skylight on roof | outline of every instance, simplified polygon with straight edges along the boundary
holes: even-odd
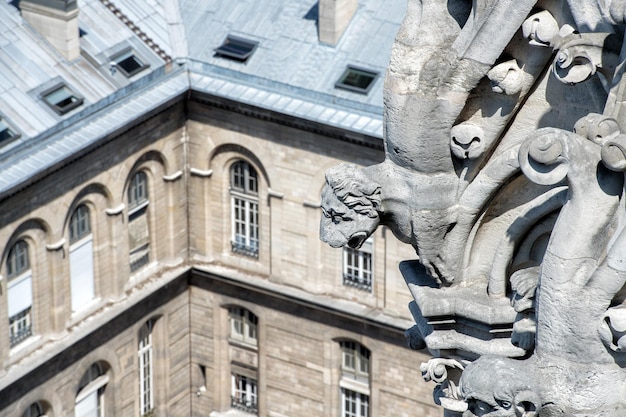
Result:
[[[60,85],[42,94],[44,100],[54,111],[60,115],[62,115],[70,111],[79,106],[83,103],[83,98],[74,93],[70,88],[65,85]]]
[[[335,87],[352,91],[364,94],[368,93],[379,73],[364,69],[351,66],[348,66],[342,75],[336,83]]]
[[[131,49],[113,58],[112,61],[115,62],[115,67],[118,69],[128,78],[138,73],[148,67]]]
[[[228,58],[242,62],[246,62],[256,49],[258,45],[258,42],[236,37],[229,35],[224,41],[222,45],[215,49],[216,55]]]
[[[11,127],[6,120],[0,117],[0,146],[4,144],[6,142],[13,139],[17,138],[19,135]]]

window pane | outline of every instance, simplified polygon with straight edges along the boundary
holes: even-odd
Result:
[[[252,413],[257,413],[257,383],[256,379],[246,376],[233,373],[231,375],[232,382],[231,395],[231,406],[238,409]]]
[[[75,417],[100,417],[98,413],[98,394],[95,390],[94,392],[90,394],[75,404]]]
[[[147,201],[148,199],[147,175],[142,171],[138,171],[133,177],[129,185],[128,194],[129,208],[133,208]]]
[[[84,205],[80,205],[75,211],[72,216],[70,220],[70,242],[72,243],[90,234],[91,232],[90,226],[90,222],[89,209]]]
[[[86,306],[93,299],[95,294],[94,287],[93,245],[92,239],[88,239],[72,247],[70,253],[71,302],[73,312],[77,311]]]
[[[9,253],[7,260],[7,276],[10,277],[18,275],[27,270],[29,267],[28,246],[24,240],[19,240],[13,247]]]
[[[344,285],[351,286],[368,291],[372,290],[372,241],[370,237],[363,245],[360,250],[344,247],[343,252],[343,281]]]
[[[140,336],[138,352],[139,360],[140,403],[141,413],[145,414],[153,409],[153,360],[152,337],[152,320],[144,325],[140,331]]]
[[[0,119],[0,144],[4,141],[11,139],[17,136],[17,135],[11,128],[6,121],[1,118]]]
[[[52,107],[57,113],[62,115],[79,106],[83,103],[83,99],[79,97],[70,89],[64,85],[48,93],[45,93],[43,97],[46,103]]]

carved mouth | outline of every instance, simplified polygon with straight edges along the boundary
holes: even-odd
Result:
[[[350,248],[355,249],[359,249],[367,238],[368,237],[366,233],[364,232],[357,232],[351,236],[347,244]]]

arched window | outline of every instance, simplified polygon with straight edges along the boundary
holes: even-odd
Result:
[[[32,275],[30,266],[29,251],[27,243],[23,240],[19,240],[13,246],[9,252],[6,264],[7,276],[7,294],[9,325],[9,335],[10,345],[14,346],[21,342],[32,335]]]
[[[148,202],[147,175],[142,171],[138,171],[133,177],[130,183],[128,191],[128,199],[129,209],[131,210]]]
[[[246,309],[238,307],[229,307],[230,331],[230,335],[231,339],[242,341],[253,345],[257,345],[257,329],[258,319],[253,313]]]
[[[248,163],[244,161],[238,161],[231,166],[230,173],[230,179],[232,234],[232,248],[233,252],[242,254],[254,257],[258,257],[259,247],[259,223],[258,200],[258,178],[255,169]]]
[[[153,331],[154,321],[150,320],[143,325],[139,332],[138,354],[139,360],[139,376],[140,398],[140,414],[143,416],[151,412],[154,408],[154,375],[153,352]]]
[[[70,254],[71,302],[72,312],[79,311],[91,302],[95,297],[94,272],[93,241],[92,237],[89,208],[84,204],[80,204],[75,210],[70,219],[69,227],[70,243]]]
[[[370,391],[369,386],[370,364],[370,351],[362,345],[354,341],[341,341],[340,344],[342,361],[341,362],[341,378],[339,383],[341,394],[341,417],[369,417],[369,403]]]
[[[93,363],[81,378],[75,402],[75,417],[105,417],[105,404],[104,397],[106,385],[110,379],[100,363]]]
[[[38,402],[35,402],[30,405],[27,410],[23,413],[22,417],[39,417],[44,416],[44,409],[42,405]]]
[[[148,207],[149,203],[148,196],[148,180],[145,172],[141,171],[135,173],[130,182],[127,195],[129,211],[128,212],[129,219],[128,220],[130,259],[130,268],[131,272],[136,271],[149,263],[149,246],[150,242],[148,216]]]

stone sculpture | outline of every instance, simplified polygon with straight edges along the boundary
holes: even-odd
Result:
[[[406,332],[411,348],[428,348],[435,358],[423,366],[424,378],[436,382],[435,397],[447,416],[588,416],[621,417],[626,415],[626,217],[623,174],[626,170],[626,47],[626,0],[408,0],[407,15],[397,35],[385,81],[385,162],[369,167],[342,166],[327,172],[327,184],[322,195],[321,239],[332,245],[358,248],[379,225],[387,225],[398,239],[413,246],[418,258],[399,265],[415,301],[409,306],[417,324]]]

